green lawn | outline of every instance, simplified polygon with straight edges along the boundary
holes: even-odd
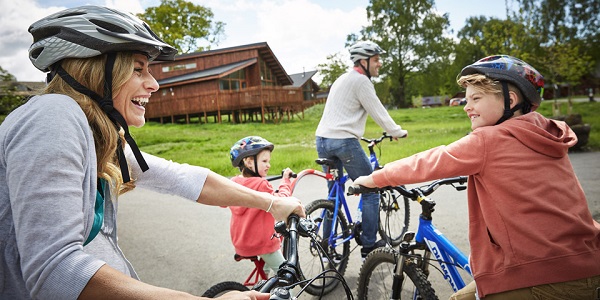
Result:
[[[259,135],[276,144],[272,159],[271,175],[277,175],[284,167],[290,167],[296,172],[306,168],[315,168],[320,167],[313,162],[317,157],[315,148],[314,133],[324,105],[318,105],[305,111],[304,120],[296,116],[293,120],[275,124],[248,123],[244,124],[216,123],[200,124],[164,124],[148,123],[141,128],[131,128],[132,134],[143,151],[176,161],[206,167],[224,176],[232,176],[239,172],[231,166],[229,158],[229,149],[236,140],[248,135]],[[470,130],[470,123],[461,107],[441,107],[437,108],[420,108],[391,110],[390,114],[403,128],[409,130],[409,137],[392,142],[386,141],[381,144],[381,163],[390,162],[439,145],[448,144],[467,134]],[[576,102],[573,107],[573,113],[581,114],[585,123],[591,124],[592,128],[588,150],[600,151],[600,103]],[[380,137],[381,129],[369,118],[365,136],[371,138]],[[552,101],[545,101],[538,111],[547,116],[552,116]],[[566,103],[562,103],[561,113],[566,113]]]

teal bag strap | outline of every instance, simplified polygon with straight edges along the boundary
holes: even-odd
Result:
[[[102,227],[104,214],[104,189],[106,180],[102,178],[98,178],[98,186],[95,203],[94,214],[94,220],[92,228],[88,237],[84,244],[84,246],[86,245],[94,239]]]

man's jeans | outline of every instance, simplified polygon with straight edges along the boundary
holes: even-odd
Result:
[[[336,160],[338,170],[341,176],[344,168],[353,181],[360,176],[370,175],[373,171],[369,159],[360,144],[359,140],[354,138],[340,139],[323,138],[316,136],[316,145],[319,158],[327,158]],[[362,194],[362,230],[361,239],[363,247],[371,247],[376,243],[377,236],[379,213],[379,194],[375,193]],[[322,170],[327,171],[324,165]],[[332,184],[328,186],[331,188]]]

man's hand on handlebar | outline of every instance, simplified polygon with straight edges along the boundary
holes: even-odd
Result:
[[[401,130],[402,134],[402,135],[392,138],[396,141],[400,138],[404,138],[408,137],[408,131],[406,130]]]

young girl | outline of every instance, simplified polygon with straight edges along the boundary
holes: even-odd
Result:
[[[230,228],[231,238],[237,254],[244,256],[260,256],[265,262],[265,270],[272,269],[275,273],[285,260],[280,249],[281,239],[273,238],[275,220],[268,210],[264,210],[235,206],[229,206],[232,213]],[[248,136],[237,141],[230,149],[230,158],[233,166],[240,169],[241,174],[232,178],[234,182],[260,192],[266,192],[276,196],[287,197],[291,196],[291,183],[290,178],[293,170],[286,168],[283,172],[282,181],[277,192],[265,178],[270,168],[270,160],[274,145],[262,137],[256,136]]]

